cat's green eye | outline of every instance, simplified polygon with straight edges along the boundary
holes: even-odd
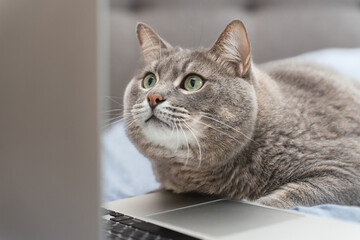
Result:
[[[156,83],[157,81],[156,76],[152,73],[148,73],[143,80],[143,87],[146,89],[152,88]]]
[[[184,89],[191,92],[199,90],[203,85],[203,80],[200,76],[196,75],[191,75],[187,76],[184,82],[184,86],[183,84]]]

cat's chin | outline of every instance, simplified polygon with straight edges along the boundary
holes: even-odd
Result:
[[[171,127],[168,123],[164,122],[158,118],[154,115],[153,115],[146,120],[145,121],[146,124],[150,126],[148,127],[164,127],[172,129],[171,128]]]
[[[141,130],[145,138],[144,142],[152,143],[153,145],[158,146],[164,147],[171,151],[176,151],[183,147],[187,148],[188,144],[197,146],[194,137],[191,132],[187,129],[179,125],[176,127],[170,127],[170,125],[154,116],[146,120]]]
[[[147,120],[145,125],[142,129],[142,131],[146,139],[146,142],[151,142],[152,144],[161,146],[167,148],[171,150],[174,150],[176,146],[176,138],[177,136],[175,132],[165,123],[155,117],[151,117],[151,118]]]

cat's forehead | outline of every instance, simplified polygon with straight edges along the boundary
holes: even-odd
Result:
[[[210,72],[214,64],[211,60],[207,55],[206,51],[201,49],[199,50],[194,50],[177,48],[168,51],[164,51],[161,56],[158,60],[153,62],[146,66],[146,70],[156,72],[159,76],[162,75],[170,74],[174,77],[184,74],[195,73],[202,74],[206,74]]]

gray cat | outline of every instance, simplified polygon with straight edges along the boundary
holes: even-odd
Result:
[[[211,48],[191,50],[172,46],[160,38],[150,27],[140,23],[136,29],[145,60],[145,67],[131,81],[126,88],[124,114],[127,134],[131,140],[144,155],[151,159],[156,176],[164,188],[180,193],[192,191],[254,201],[258,203],[283,208],[290,208],[296,205],[304,205],[308,206],[326,203],[356,205],[360,204],[360,86],[355,82],[327,68],[291,59],[272,62],[261,66],[254,65],[250,56],[250,46],[245,28],[241,21],[235,20],[228,25]]]

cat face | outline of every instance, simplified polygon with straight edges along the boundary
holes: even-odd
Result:
[[[239,151],[250,141],[255,124],[257,108],[255,92],[251,81],[249,50],[243,50],[244,42],[237,44],[237,41],[247,41],[246,34],[241,21],[234,21],[228,25],[213,47],[209,50],[203,49],[193,50],[174,48],[164,41],[148,27],[142,24],[138,24],[138,35],[145,59],[145,66],[131,81],[126,88],[124,100],[124,113],[126,130],[129,137],[144,154],[153,160],[173,161],[191,165],[210,164],[219,164],[224,157]]]

